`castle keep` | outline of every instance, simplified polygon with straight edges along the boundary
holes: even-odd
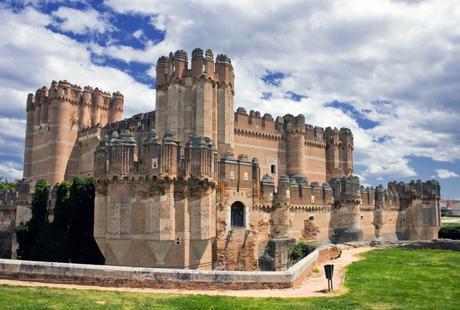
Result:
[[[364,188],[353,174],[353,134],[348,128],[322,128],[307,124],[304,115],[274,116],[240,108],[234,110],[235,77],[231,60],[225,55],[214,56],[211,50],[194,49],[190,62],[185,50],[159,58],[156,67],[156,110],[122,120],[123,96],[117,92],[112,95],[89,87],[82,89],[65,81],[53,82],[50,89],[43,88],[28,97],[24,178],[36,179],[45,178],[51,184],[80,175],[94,176],[96,189],[94,237],[108,264],[118,265],[201,269],[272,270],[286,268],[288,251],[296,240],[343,242],[380,239],[436,239],[440,224],[439,201],[440,189],[437,181],[402,183],[391,182],[388,187]]]

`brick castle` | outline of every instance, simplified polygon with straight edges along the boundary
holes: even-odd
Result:
[[[83,89],[66,81],[55,82],[28,96],[24,179],[45,179],[51,184],[83,175],[94,176],[96,185],[94,237],[108,264],[117,265],[203,269],[271,270],[286,268],[288,251],[296,240],[343,242],[380,239],[436,239],[440,225],[439,184],[435,181],[388,184],[388,188],[363,188],[353,174],[353,134],[348,128],[323,128],[306,124],[304,115],[274,116],[240,108],[234,110],[235,77],[231,60],[225,55],[214,56],[211,50],[194,49],[190,63],[185,50],[158,59],[156,67],[156,110],[122,120],[124,97],[118,92],[111,94],[87,86]]]

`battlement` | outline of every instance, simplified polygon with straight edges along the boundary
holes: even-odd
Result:
[[[380,185],[375,188],[369,187],[359,186],[359,179],[352,177],[332,179],[331,184],[334,190],[334,197],[335,201],[361,201],[361,207],[367,209],[389,209],[404,210],[414,200],[418,199],[426,201],[435,201],[440,199],[440,186],[438,181],[434,180],[423,182],[419,180],[407,183],[394,181],[389,183],[387,189]]]
[[[300,134],[304,136],[305,143],[316,143],[316,145],[323,145],[325,142],[325,133],[322,127],[310,125],[305,122],[305,117],[302,113],[295,117],[291,114],[287,114],[282,117],[278,116],[275,120],[271,114],[266,113],[262,116],[261,112],[252,110],[248,114],[245,108],[239,106],[234,114],[235,130],[236,132],[246,134],[263,135],[261,136],[272,135],[275,137],[280,138],[284,135]]]
[[[327,127],[325,131],[325,137],[327,145],[341,146],[343,147],[347,146],[348,147],[354,148],[353,135],[350,129],[348,128],[340,128],[340,130],[336,128]]]
[[[5,190],[0,190],[0,206],[7,207],[14,207],[18,203],[30,204],[32,200],[32,196],[35,191],[35,181],[24,179],[17,182],[15,189]]]
[[[395,181],[388,183],[388,188],[389,190],[398,194],[401,201],[401,207],[406,208],[409,201],[418,199],[424,201],[439,201],[441,196],[440,189],[440,185],[438,181],[434,180],[430,180],[423,182],[420,180],[413,180],[408,183],[400,182],[399,183]]]
[[[157,90],[172,82],[177,83],[181,81],[186,77],[210,79],[215,82],[227,84],[233,87],[234,83],[234,76],[233,67],[230,58],[225,54],[218,54],[214,62],[214,57],[213,52],[209,49],[204,53],[202,49],[196,48],[192,51],[191,66],[188,65],[189,60],[186,51],[182,50],[178,50],[174,53],[170,52],[169,57],[161,56],[158,60],[156,66],[156,80]]]
[[[28,94],[27,103],[27,109],[32,110],[36,109],[38,105],[45,104],[51,104],[53,99],[67,101],[77,104],[95,105],[103,108],[107,108],[111,105],[116,105],[124,101],[124,96],[118,91],[111,94],[96,87],[86,86],[82,89],[79,85],[69,83],[67,80],[57,82],[53,80],[49,89],[45,86],[36,90],[35,95],[31,93]]]
[[[289,205],[306,206],[328,206],[332,205],[332,190],[328,183],[324,183],[321,185],[317,182],[313,182],[309,184],[306,178],[302,176],[280,176],[278,180],[278,190],[274,197],[274,201],[280,203],[288,203]],[[262,182],[262,188],[266,185]],[[266,192],[263,188],[262,192]]]
[[[181,145],[175,138],[174,134],[170,132],[166,132],[161,140],[153,129],[150,130],[148,135],[140,142],[136,140],[132,132],[126,129],[114,130],[110,136],[105,134],[95,153],[95,178],[108,178],[130,176],[144,176],[162,179],[166,178],[171,179],[186,179],[190,178],[201,179],[217,179],[217,151],[215,145],[208,137],[192,136],[186,144],[184,148],[183,156],[181,156]]]

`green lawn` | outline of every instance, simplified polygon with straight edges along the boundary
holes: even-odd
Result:
[[[133,309],[151,308],[158,309],[254,309],[322,309],[326,308],[343,309],[412,309],[416,308],[431,309],[458,309],[460,305],[460,252],[437,250],[383,249],[385,250],[374,250],[365,254],[366,259],[351,265],[346,273],[346,285],[351,291],[347,294],[339,297],[327,298],[302,298],[290,299],[268,298],[245,298],[181,295],[90,291],[58,289],[0,286],[0,309],[12,309],[16,308],[37,309],[51,308],[56,309],[86,309],[91,308],[114,309],[120,308]]]

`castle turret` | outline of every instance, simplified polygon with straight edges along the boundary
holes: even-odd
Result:
[[[31,169],[32,165],[33,143],[34,134],[33,136],[34,124],[34,118],[35,98],[33,94],[29,93],[27,98],[26,109],[27,116],[26,117],[26,127],[25,140],[24,159],[23,178],[30,178],[32,173]]]
[[[192,55],[191,68],[193,77],[197,78],[201,77],[202,74],[206,72],[205,67],[205,60],[203,54],[203,50],[199,48],[195,48],[192,53]]]
[[[90,126],[91,124],[91,112],[93,99],[92,96],[94,90],[90,86],[86,86],[83,91],[82,100],[80,107],[79,126],[79,128],[86,128]]]
[[[342,147],[343,172],[344,176],[348,176],[352,174],[353,170],[353,148],[354,150],[353,136],[351,130],[347,128],[341,128],[340,131],[340,139]]]
[[[304,115],[301,114],[294,118],[286,117],[287,135],[287,169],[289,175],[304,175],[305,173],[305,119]]]
[[[331,180],[330,184],[333,190],[334,198],[334,208],[331,215],[331,224],[334,229],[334,234],[331,238],[331,241],[338,243],[363,240],[363,232],[361,228],[360,212],[361,194],[359,178],[354,176],[339,178],[335,178]]]
[[[160,168],[161,152],[162,146],[156,132],[152,129],[149,133],[148,137],[144,142],[142,149],[142,154],[143,163],[142,174],[149,176],[154,176],[158,177],[160,174]]]
[[[137,145],[135,140],[132,134],[129,130],[122,130],[120,134],[115,130],[112,134],[110,140],[111,147],[108,155],[110,163],[108,169],[108,174],[112,175],[121,176],[125,176],[131,174],[136,173],[134,162],[138,159],[136,158],[137,150]]]
[[[113,93],[109,106],[108,117],[108,123],[113,123],[117,122],[121,120],[123,116],[124,101],[124,97],[121,93],[117,91],[117,92]]]
[[[233,108],[234,86],[235,88],[234,79],[234,73],[230,58],[226,55],[221,54],[216,57],[215,70],[218,78],[217,95],[217,143],[220,155],[229,149],[233,149],[234,141],[234,121]]]
[[[40,111],[40,126],[45,126],[48,122],[48,94],[49,96],[47,87],[42,87],[40,96],[40,100],[39,104],[41,108]]]
[[[178,157],[180,153],[180,147],[178,143],[175,139],[174,133],[167,131],[164,136],[160,161],[161,177],[167,177],[174,180],[177,176],[178,168],[177,166],[178,162]]]

